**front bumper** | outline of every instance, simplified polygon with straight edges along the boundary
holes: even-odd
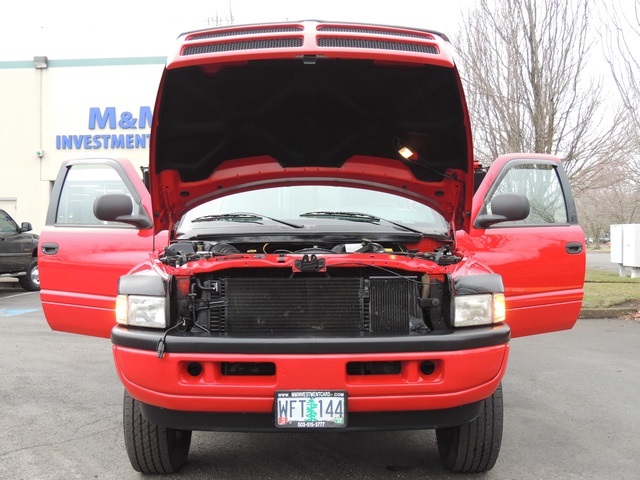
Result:
[[[275,392],[279,390],[347,390],[350,425],[354,428],[429,428],[448,425],[476,415],[480,404],[495,391],[505,372],[508,355],[509,328],[506,324],[445,333],[409,336],[277,338],[270,337],[252,338],[178,334],[167,336],[165,355],[159,359],[155,350],[162,333],[116,326],[112,333],[113,350],[117,371],[127,391],[143,404],[143,411],[157,423],[176,428],[216,430],[262,430],[268,428],[274,405]],[[391,373],[366,375],[349,373],[347,364],[355,362],[397,362],[399,370]],[[223,364],[273,364],[272,373],[232,375],[225,373]],[[422,368],[426,364],[433,368]]]
[[[479,415],[484,405],[484,401],[479,401],[474,403],[448,409],[416,411],[384,412],[350,412],[346,428],[322,430],[331,432],[358,431],[412,430],[442,428],[463,425],[471,421]],[[190,412],[171,410],[142,403],[141,408],[142,414],[146,419],[154,424],[176,429],[206,431],[259,432],[280,432],[284,431],[275,426],[273,412],[265,413],[242,413]],[[318,432],[317,429],[301,429],[295,429],[295,432]],[[291,433],[293,430],[283,430]]]
[[[381,353],[430,351],[434,352],[467,350],[506,344],[510,339],[510,329],[506,323],[490,326],[431,332],[424,334],[368,335],[361,334],[325,335],[316,334],[307,336],[297,335],[286,336],[282,335],[246,335],[210,334],[198,332],[181,333],[177,332],[167,335],[165,351],[173,353],[258,354],[305,354],[309,353],[330,354]],[[132,348],[139,350],[155,351],[164,332],[155,330],[129,327],[117,325],[112,329],[111,340],[115,346]]]

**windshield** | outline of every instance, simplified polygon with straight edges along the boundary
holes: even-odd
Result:
[[[380,223],[390,229],[399,227],[432,235],[446,235],[448,231],[448,224],[442,216],[429,207],[406,198],[386,193],[347,187],[329,186],[289,186],[244,192],[213,200],[194,208],[185,215],[178,226],[181,233],[191,229],[216,228],[224,221],[226,228],[231,221],[237,229],[254,224],[286,225],[295,228],[351,222],[359,222]]]

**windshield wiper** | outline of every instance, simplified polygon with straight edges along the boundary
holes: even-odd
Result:
[[[400,223],[372,215],[359,212],[322,211],[316,211],[300,214],[301,217],[331,218],[335,219],[359,222],[363,222],[376,224],[381,221],[394,225],[407,231],[419,234],[424,236],[424,232],[407,226]]]
[[[305,225],[296,224],[266,216],[248,212],[240,212],[234,213],[212,215],[207,215],[196,218],[191,221],[193,223],[198,222],[221,221],[231,221],[252,223],[256,223],[260,224],[263,218],[294,228],[303,228]]]
[[[336,219],[360,222],[374,223],[380,221],[380,218],[372,215],[359,212],[328,211],[314,211],[301,214],[300,213],[300,217],[332,218]]]

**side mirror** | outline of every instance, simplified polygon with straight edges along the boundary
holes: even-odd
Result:
[[[523,220],[530,214],[530,205],[527,197],[523,195],[514,193],[506,193],[494,196],[491,201],[491,214],[482,214],[477,217],[474,223],[474,227],[479,228],[486,228],[494,224],[502,222]]]
[[[144,210],[139,214],[133,214],[133,201],[128,195],[122,194],[104,194],[95,199],[93,210],[94,214],[99,220],[106,221],[112,221],[124,223],[132,225],[138,228],[144,229],[152,227],[152,222]]]
[[[27,232],[32,230],[32,224],[29,222],[22,222],[20,230],[21,234],[23,232]]]

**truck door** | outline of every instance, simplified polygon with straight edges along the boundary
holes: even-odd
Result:
[[[546,155],[526,154],[514,154],[498,158],[492,165],[474,196],[470,233],[461,235],[461,244],[470,256],[487,265],[503,277],[507,306],[507,321],[515,337],[572,328],[578,318],[582,302],[586,255],[584,233],[579,225],[568,179],[558,158]],[[517,193],[527,196],[530,206],[530,214],[521,221],[498,223],[482,229],[478,224],[478,216],[490,213],[492,197],[503,193]]]
[[[70,161],[62,165],[53,189],[45,226],[40,236],[39,251],[39,261],[42,305],[48,324],[55,330],[108,338],[115,323],[114,307],[119,277],[147,258],[153,248],[154,238],[152,227],[140,229],[120,223],[99,221],[93,214],[94,199],[105,193],[124,193],[132,197],[133,213],[151,213],[150,195],[130,162],[104,159]]]
[[[31,243],[21,235],[21,229],[8,213],[0,209],[0,273],[11,272],[25,270],[31,261],[32,253]]]

